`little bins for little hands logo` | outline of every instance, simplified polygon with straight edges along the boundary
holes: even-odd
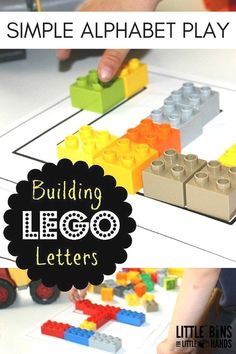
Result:
[[[87,164],[83,162],[72,163],[67,159],[59,161],[57,165],[46,163],[41,170],[31,170],[28,175],[28,180],[19,182],[16,189],[17,193],[10,196],[8,201],[10,209],[6,211],[4,218],[7,224],[3,234],[9,241],[9,251],[12,255],[17,257],[16,262],[19,268],[28,270],[29,277],[33,280],[41,279],[46,286],[52,286],[56,285],[62,290],[69,290],[73,285],[78,288],[84,288],[88,283],[99,284],[103,281],[104,274],[109,275],[115,271],[117,263],[123,263],[127,258],[126,248],[130,247],[132,240],[130,234],[136,229],[136,222],[130,217],[132,210],[130,204],[126,202],[127,192],[123,187],[117,187],[115,179],[111,176],[105,175],[102,168],[95,165],[89,168]]]

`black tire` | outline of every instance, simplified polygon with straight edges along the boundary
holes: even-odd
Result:
[[[8,281],[1,279],[0,280],[0,309],[2,309],[7,308],[13,304],[16,298],[16,291],[15,287],[11,285]]]
[[[45,287],[40,280],[38,281],[34,281],[30,283],[30,293],[33,300],[34,301],[39,304],[44,304],[42,305],[50,304],[56,301],[58,298],[60,294],[60,292],[57,286],[51,287]]]

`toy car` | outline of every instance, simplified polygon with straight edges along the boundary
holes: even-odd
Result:
[[[29,287],[31,296],[34,301],[39,304],[48,304],[52,303],[57,300],[60,294],[59,290],[56,286],[52,287],[48,287],[44,286],[40,280],[36,281],[31,281],[27,275],[27,271],[15,268],[0,268],[0,309],[6,308],[12,305],[16,298],[16,292],[17,288],[22,289]]]

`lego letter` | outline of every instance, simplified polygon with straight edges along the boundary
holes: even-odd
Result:
[[[40,211],[40,239],[43,240],[56,240],[57,238],[57,220],[55,220],[57,217],[57,211]]]
[[[90,223],[86,222],[81,223],[87,218],[86,215],[81,212],[77,211],[68,211],[61,217],[60,224],[60,231],[63,236],[68,239],[73,240],[77,240],[82,238],[85,237],[89,229],[89,224]],[[72,228],[71,230],[70,226],[71,222],[73,219]],[[82,230],[82,226],[84,227],[84,231]]]
[[[102,210],[102,211],[95,213],[91,219],[90,226],[92,234],[97,238],[105,241],[114,238],[118,233],[120,229],[120,223],[118,218],[113,212],[105,210]]]
[[[32,211],[23,211],[22,222],[22,228],[23,240],[33,240],[38,239],[38,232],[33,232],[32,229]]]

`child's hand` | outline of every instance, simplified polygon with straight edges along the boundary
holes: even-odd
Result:
[[[175,350],[170,344],[167,339],[166,341],[161,342],[158,347],[157,350],[157,354],[195,354],[196,352],[196,350],[194,349],[176,348]]]
[[[88,287],[84,288],[86,289],[79,290],[74,287],[73,286],[69,292],[69,297],[72,302],[80,301],[84,300],[85,296],[86,298]]]
[[[80,11],[90,11],[94,12],[99,11],[154,11],[157,5],[161,0],[101,0],[85,0],[82,5],[77,9]],[[115,76],[126,57],[129,51],[130,50],[118,49],[114,49],[112,50],[106,50],[100,60],[98,67],[98,73],[100,80],[104,82],[108,82]],[[70,57],[71,49],[58,49],[57,52],[57,56],[59,60],[66,60]]]

